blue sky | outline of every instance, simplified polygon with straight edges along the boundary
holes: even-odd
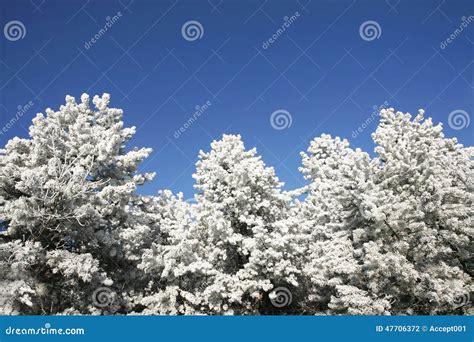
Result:
[[[0,0],[1,27],[20,21],[20,37],[2,30],[0,38],[0,126],[4,126],[15,115],[18,107],[32,103],[21,119],[0,136],[1,146],[14,136],[26,137],[31,118],[48,107],[58,109],[67,93],[78,98],[84,91],[92,95],[107,92],[112,95],[112,106],[125,109],[125,125],[139,128],[131,145],[154,148],[154,153],[143,165],[143,170],[157,171],[157,178],[140,191],[151,195],[164,188],[185,192],[185,198],[192,197],[194,164],[200,149],[208,150],[210,142],[224,133],[241,134],[248,148],[255,146],[267,164],[275,167],[287,190],[304,185],[304,179],[298,171],[301,161],[299,152],[306,149],[311,139],[325,132],[347,138],[352,145],[371,152],[374,148],[370,135],[377,125],[375,120],[356,136],[352,133],[372,115],[373,107],[387,103],[398,110],[414,112],[423,107],[435,122],[444,122],[447,136],[457,136],[462,144],[472,145],[474,123],[460,129],[452,129],[448,124],[449,113],[459,111],[470,120],[474,112],[473,82],[474,30],[474,2],[467,0],[445,1],[392,0],[388,1],[239,1],[235,0],[191,1],[164,1],[126,0],[116,1]],[[274,111],[286,111],[291,117],[291,126],[280,130],[273,128],[270,119]],[[196,107],[211,104],[177,139],[175,132],[192,117]],[[183,35],[181,27],[191,20],[200,24],[198,37]],[[369,21],[376,32],[374,37],[360,32],[361,25]],[[112,21],[105,33],[99,31]],[[467,25],[455,34],[463,22]],[[281,32],[285,20],[290,23]],[[452,34],[455,39],[445,42]]]

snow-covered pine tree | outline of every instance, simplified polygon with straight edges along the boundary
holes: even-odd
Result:
[[[190,205],[182,200],[182,195],[174,196],[168,191],[163,192],[156,198],[148,211],[155,217],[152,231],[160,231],[151,238],[152,243],[140,248],[142,252],[139,266],[149,283],[144,296],[135,298],[135,302],[142,305],[144,314],[268,314],[302,313],[301,305],[306,295],[305,283],[301,273],[303,258],[307,251],[306,235],[300,233],[298,209],[292,201],[292,196],[281,191],[281,183],[276,177],[272,168],[266,167],[254,149],[247,151],[239,136],[224,135],[222,140],[211,143],[211,151],[206,153],[201,151],[195,175],[197,194],[195,204]],[[145,234],[137,239],[132,233],[130,241],[150,241],[148,229],[144,227]]]
[[[374,187],[373,180],[373,166],[368,155],[359,150],[352,150],[347,141],[324,134],[312,141],[307,154],[303,153],[303,166],[301,170],[309,181],[308,194],[301,206],[300,227],[304,229],[308,237],[309,251],[304,273],[310,280],[307,296],[307,306],[314,311],[333,313],[364,314],[386,314],[390,303],[361,289],[364,281],[361,277],[361,265],[356,255],[357,243],[354,239],[354,230],[363,231],[369,230],[366,217],[372,215],[369,209],[374,209],[370,202]],[[331,298],[339,298],[338,294],[346,300],[345,305],[331,302]],[[353,299],[349,298],[352,293]]]
[[[197,191],[196,204],[190,205],[166,192],[160,195],[161,201],[156,210],[160,217],[156,222],[165,236],[156,237],[150,248],[144,250],[140,267],[152,279],[151,284],[156,290],[140,300],[145,307],[143,313],[218,314],[233,314],[260,313],[270,308],[269,292],[276,285],[297,286],[298,269],[292,263],[294,254],[289,245],[298,250],[291,233],[284,223],[291,198],[280,191],[281,184],[276,177],[272,168],[266,167],[254,149],[246,151],[240,136],[224,135],[222,140],[211,143],[211,151],[207,153],[201,151],[195,175]]]
[[[135,193],[137,186],[152,178],[152,174],[137,174],[138,164],[151,153],[149,149],[126,150],[127,141],[134,135],[134,128],[123,128],[122,110],[108,108],[109,96],[94,97],[95,110],[89,107],[89,97],[84,93],[79,104],[70,96],[58,112],[49,110],[33,119],[29,139],[13,138],[0,154],[0,313],[5,314],[327,314],[466,314],[472,290],[473,217],[473,150],[444,137],[441,125],[435,126],[420,113],[415,117],[389,109],[381,112],[381,122],[374,135],[376,158],[350,147],[348,141],[324,135],[313,140],[303,159],[302,172],[309,181],[306,199],[300,203],[293,199],[301,191],[283,192],[273,169],[265,166],[255,149],[246,150],[240,136],[228,135],[212,143],[210,152],[200,152],[196,173],[196,204],[188,204],[181,195],[162,190],[157,196],[140,196]]]
[[[203,257],[212,266],[212,270],[196,294],[211,313],[237,314],[258,313],[271,308],[269,293],[274,287],[283,286],[290,288],[298,285],[296,276],[300,271],[292,264],[291,230],[281,223],[287,216],[291,198],[280,190],[282,184],[275,175],[274,169],[266,166],[257,154],[256,149],[246,150],[240,136],[224,135],[222,140],[211,143],[211,151],[206,153],[201,151],[194,176],[198,192],[194,208],[196,219],[195,236],[202,244]]]
[[[130,311],[136,314],[158,314],[162,315],[191,314],[200,314],[195,306],[196,300],[194,295],[196,287],[205,271],[206,262],[199,251],[201,244],[192,233],[193,218],[191,212],[190,204],[184,201],[180,192],[176,197],[168,190],[158,192],[158,196],[142,199],[142,203],[135,206],[137,223],[129,228],[122,231],[121,236],[125,242],[125,248],[128,259],[136,263],[137,281],[133,290],[129,294]]]
[[[309,194],[302,208],[304,220],[300,227],[312,227],[309,231],[311,250],[305,272],[312,280],[313,285],[309,290],[308,305],[323,309],[328,313],[371,314],[456,313],[466,309],[459,305],[460,298],[468,298],[473,289],[468,260],[473,248],[471,238],[473,234],[471,209],[472,205],[472,148],[465,148],[454,140],[444,138],[441,125],[433,126],[430,119],[424,121],[422,110],[413,121],[411,116],[390,109],[381,111],[381,122],[374,136],[378,157],[373,159],[359,150],[351,150],[347,141],[325,135],[312,142],[307,154],[303,154],[303,172],[311,182]]]
[[[109,94],[93,98],[95,110],[89,107],[89,95],[83,94],[79,104],[70,96],[66,96],[66,103],[57,111],[46,109],[46,116],[38,114],[30,128],[30,139],[15,138],[9,141],[0,156],[0,219],[4,228],[0,238],[0,309],[2,314],[66,314],[114,312],[122,307],[121,292],[128,283],[128,262],[125,258],[119,232],[129,224],[129,205],[133,200],[136,187],[151,178],[152,174],[136,175],[137,165],[150,154],[150,149],[140,149],[126,150],[126,144],[135,132],[135,128],[123,128],[121,109],[108,108]]]
[[[416,117],[389,109],[382,111],[380,125],[372,136],[377,146],[375,150],[379,167],[376,174],[379,191],[376,197],[380,210],[383,214],[382,241],[374,241],[377,245],[367,249],[367,276],[379,280],[374,291],[383,292],[392,297],[392,313],[448,314],[465,312],[469,307],[469,297],[473,290],[472,273],[474,224],[472,213],[473,195],[474,148],[466,148],[453,139],[444,138],[441,124],[434,126],[430,118],[424,120],[424,111],[420,110]]]

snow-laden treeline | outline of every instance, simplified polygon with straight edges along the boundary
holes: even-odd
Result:
[[[194,176],[197,192],[195,204],[184,201],[182,195],[165,190],[153,197],[137,195],[136,189],[155,175],[137,173],[138,166],[150,153],[151,149],[129,149],[127,143],[134,133],[134,128],[123,128],[122,110],[109,108],[109,95],[93,97],[93,108],[86,93],[79,104],[69,95],[59,111],[46,110],[46,115],[38,114],[30,128],[30,139],[11,139],[0,154],[0,221],[3,227],[0,237],[0,314],[385,314],[464,314],[470,311],[470,294],[474,289],[472,281],[473,225],[473,150],[444,137],[441,126],[423,118],[423,110],[415,117],[389,109],[380,111],[381,122],[372,137],[377,146],[375,159],[361,150],[350,148],[348,141],[326,135],[314,139],[302,157],[301,171],[308,181],[306,188],[284,192],[273,168],[266,166],[254,149],[247,150],[239,136],[227,135],[212,143],[209,151],[200,153]]]

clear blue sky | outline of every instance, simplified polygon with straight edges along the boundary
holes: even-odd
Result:
[[[298,170],[301,160],[299,152],[306,149],[311,139],[325,132],[348,138],[353,146],[373,151],[370,135],[377,125],[375,121],[354,139],[352,132],[371,116],[373,106],[387,102],[398,110],[414,112],[423,107],[435,122],[444,122],[447,136],[457,136],[462,144],[472,145],[474,123],[458,131],[448,127],[448,114],[455,110],[464,110],[471,118],[474,114],[473,79],[474,20],[443,49],[439,46],[463,23],[463,18],[474,14],[472,0],[440,1],[391,0],[387,1],[244,1],[240,0],[166,1],[123,0],[117,1],[0,0],[1,28],[15,20],[23,23],[26,33],[22,39],[8,41],[3,30],[0,39],[0,126],[4,126],[15,114],[19,105],[25,105],[32,101],[33,105],[0,139],[2,147],[13,136],[26,137],[31,118],[48,107],[57,109],[67,93],[79,98],[81,93],[100,94],[107,92],[112,95],[112,106],[125,109],[125,124],[139,128],[131,145],[152,147],[154,152],[142,169],[157,171],[157,178],[141,191],[150,194],[165,188],[184,192],[186,199],[192,195],[194,164],[200,149],[208,150],[210,142],[224,133],[240,133],[248,148],[256,146],[266,163],[275,167],[280,178],[289,189],[301,186],[304,181]],[[271,113],[282,108],[291,114],[292,126],[282,130],[275,130],[270,123]],[[201,38],[191,41],[182,38],[182,25],[191,20],[199,22],[204,30]],[[178,139],[173,135],[193,114],[197,105],[203,106],[208,100],[212,104]],[[363,40],[359,31],[361,24],[371,19],[380,26],[378,39]],[[118,14],[122,14],[88,49],[84,46],[105,26],[108,18]],[[276,33],[286,18],[293,22],[280,34]],[[277,39],[264,49],[263,44],[275,34]]]

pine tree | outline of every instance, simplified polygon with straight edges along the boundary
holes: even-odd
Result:
[[[472,283],[473,228],[472,203],[474,149],[444,136],[441,125],[434,126],[421,110],[416,117],[389,109],[380,111],[381,121],[373,137],[376,146],[374,158],[359,149],[350,148],[349,141],[324,135],[313,140],[303,157],[301,170],[309,183],[304,188],[285,192],[273,168],[267,167],[255,149],[246,150],[240,136],[224,135],[221,140],[212,142],[210,152],[200,152],[195,174],[196,204],[191,204],[169,190],[161,191],[155,196],[139,196],[135,190],[154,175],[137,173],[138,166],[150,153],[150,149],[127,149],[127,143],[135,132],[135,128],[123,128],[122,110],[109,108],[109,95],[93,98],[94,109],[90,108],[88,95],[84,94],[78,104],[70,95],[58,112],[48,109],[33,120],[29,139],[13,138],[0,153],[0,314],[355,314],[468,314]],[[301,203],[296,198],[303,193],[307,195]]]
[[[128,205],[132,200],[136,187],[154,176],[136,174],[138,164],[150,154],[150,149],[137,149],[126,151],[126,143],[134,134],[135,128],[123,128],[122,111],[108,107],[109,95],[95,96],[93,100],[96,110],[89,108],[89,95],[83,94],[78,105],[71,96],[66,96],[66,103],[56,112],[48,108],[45,116],[38,113],[30,129],[30,139],[15,138],[9,141],[0,157],[0,218],[4,228],[2,235],[0,267],[2,287],[0,298],[2,313],[52,314],[59,313],[90,313],[119,310],[121,284],[126,266],[119,233],[128,223]],[[101,293],[97,289],[106,291]]]
[[[458,297],[468,296],[473,286],[468,267],[470,251],[472,251],[472,218],[469,214],[473,196],[469,189],[469,180],[472,176],[472,149],[457,144],[456,140],[444,138],[441,125],[433,126],[430,119],[423,121],[423,111],[412,121],[411,116],[390,109],[382,111],[380,124],[374,136],[378,157],[372,159],[360,150],[352,150],[347,141],[325,135],[312,141],[308,155],[303,154],[303,172],[311,182],[308,196],[302,207],[305,223],[300,227],[310,226],[311,253],[304,273],[313,280],[308,300],[309,304],[332,313],[364,314],[437,313],[452,313],[462,311],[457,305]]]
[[[202,249],[207,260],[212,266],[212,272],[208,272],[207,281],[197,295],[211,312],[230,314],[257,313],[270,307],[268,296],[271,289],[278,285],[297,286],[296,275],[299,271],[292,264],[288,247],[291,238],[280,223],[286,218],[290,197],[281,191],[282,184],[275,175],[274,169],[266,166],[257,154],[256,149],[246,150],[240,136],[224,135],[222,140],[211,143],[211,151],[207,153],[201,151],[194,176],[197,190],[195,210],[196,220],[195,235],[203,245]]]

